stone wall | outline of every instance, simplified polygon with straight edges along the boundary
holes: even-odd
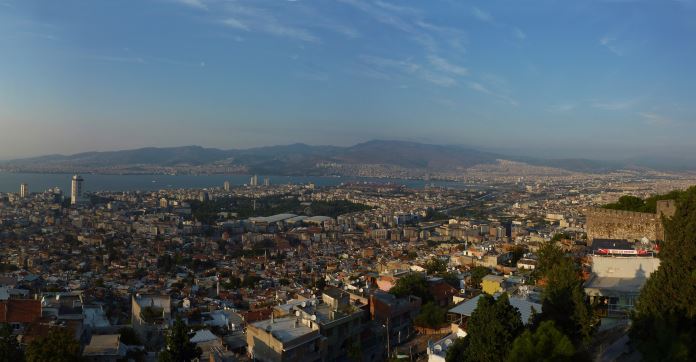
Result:
[[[588,240],[591,244],[594,239],[617,239],[638,240],[645,237],[651,240],[664,240],[664,232],[661,221],[657,214],[605,209],[599,208],[591,208],[586,211],[586,227]]]
[[[657,215],[663,215],[666,217],[672,217],[676,212],[676,201],[674,200],[659,200],[656,205]]]

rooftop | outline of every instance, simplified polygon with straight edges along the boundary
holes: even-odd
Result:
[[[532,314],[532,308],[537,312],[542,312],[542,305],[525,299],[514,297],[509,297],[509,301],[511,305],[520,311],[522,321],[526,324]],[[449,312],[470,317],[477,307],[477,304],[482,295],[481,294],[450,309]],[[496,294],[496,299],[500,296]]]
[[[276,339],[283,343],[288,343],[296,339],[316,331],[301,323],[298,323],[296,317],[287,317],[285,318],[278,318],[261,321],[251,324],[257,328],[263,330],[271,334]]]

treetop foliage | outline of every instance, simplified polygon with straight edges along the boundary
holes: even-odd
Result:
[[[678,199],[682,197],[684,193],[683,191],[676,190],[665,194],[652,196],[646,199],[643,199],[639,197],[629,195],[621,196],[617,202],[604,205],[603,208],[608,209],[629,211],[649,213],[655,213],[656,209],[657,201],[662,200]]]
[[[675,361],[683,361],[694,360],[696,353],[696,185],[683,192],[677,198],[677,210],[673,217],[664,221],[666,236],[659,255],[660,267],[649,277],[640,294],[633,317],[631,336],[646,361],[668,360]]]

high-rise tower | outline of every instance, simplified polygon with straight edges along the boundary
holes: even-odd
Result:
[[[23,182],[20,186],[20,196],[21,198],[25,198],[29,197],[29,188],[28,184],[24,183]]]
[[[78,175],[74,175],[72,178],[71,189],[71,204],[74,205],[79,203],[82,201],[83,185],[83,181],[84,181],[82,177]]]

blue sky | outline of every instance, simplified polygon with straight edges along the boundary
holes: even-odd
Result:
[[[397,139],[444,144],[463,144],[481,148],[554,157],[618,158],[658,152],[696,153],[696,71],[696,3],[686,0],[479,1],[317,0],[88,0],[76,1],[0,0],[0,159],[43,154],[195,144],[226,149],[292,143],[348,145],[372,139]]]

